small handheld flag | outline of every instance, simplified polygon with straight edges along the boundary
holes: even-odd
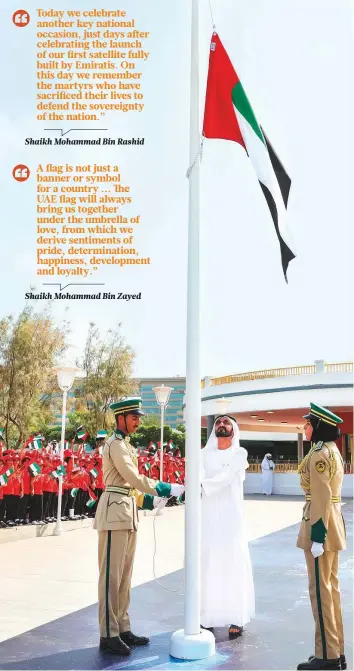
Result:
[[[88,436],[89,435],[87,430],[82,427],[80,427],[76,433],[76,437],[80,440],[85,441]]]
[[[51,474],[54,478],[58,478],[66,475],[66,471],[63,465],[59,465],[56,470],[52,471]]]
[[[29,467],[33,475],[36,476],[40,474],[41,470],[38,464],[36,463],[32,463]]]
[[[90,492],[90,496],[88,502],[87,500],[86,506],[90,508],[94,505],[98,498],[93,492]]]

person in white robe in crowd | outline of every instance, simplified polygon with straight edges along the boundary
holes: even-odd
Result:
[[[202,469],[201,480],[202,535],[201,544],[201,627],[211,630],[215,627],[229,627],[229,638],[233,639],[241,635],[245,624],[249,622],[255,611],[254,587],[244,510],[243,487],[245,472],[248,467],[247,451],[239,445],[239,429],[234,419],[227,416],[221,416],[216,419],[212,432],[206,445],[201,454]]]
[[[262,491],[263,495],[271,495],[273,488],[273,477],[275,466],[274,462],[272,460],[272,455],[268,452],[264,457],[261,465],[262,473]]]

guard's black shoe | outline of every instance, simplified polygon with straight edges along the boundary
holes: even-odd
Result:
[[[214,631],[214,627],[205,627],[202,625],[200,625],[201,629],[207,630],[211,632],[213,632]]]
[[[120,635],[121,640],[128,646],[143,646],[148,645],[150,641],[149,638],[142,636],[138,636],[131,632],[132,631],[128,631],[126,632],[122,632]]]
[[[128,656],[131,654],[131,650],[119,636],[107,638],[100,637],[100,649],[110,653],[124,656]]]
[[[343,654],[344,655],[340,655],[340,658],[341,670],[345,671],[347,668],[347,664],[345,655]],[[314,659],[315,657],[315,655],[311,655],[313,656],[310,656],[308,661],[310,661]]]
[[[302,663],[297,666],[297,670],[304,671],[306,670],[311,671],[315,671],[326,670],[331,671],[329,670],[341,671],[341,667],[340,658],[326,660],[318,658],[311,656],[307,661]]]

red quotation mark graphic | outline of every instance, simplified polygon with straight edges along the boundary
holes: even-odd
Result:
[[[15,166],[12,172],[12,174],[15,180],[19,182],[23,182],[27,180],[30,176],[30,172],[29,168],[25,165],[24,164],[20,164],[16,166]]]
[[[12,20],[15,26],[18,27],[24,27],[28,25],[30,21],[30,17],[27,11],[21,9],[16,11],[13,15]]]

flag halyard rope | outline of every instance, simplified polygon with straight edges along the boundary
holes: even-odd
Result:
[[[203,135],[200,143],[200,147],[197,154],[189,167],[187,171],[186,176],[189,180],[190,175],[198,160],[202,161],[203,155],[203,151],[204,137]]]
[[[212,6],[211,4],[211,0],[209,0],[209,7],[212,24],[213,30],[215,33],[216,28],[213,16]]]

